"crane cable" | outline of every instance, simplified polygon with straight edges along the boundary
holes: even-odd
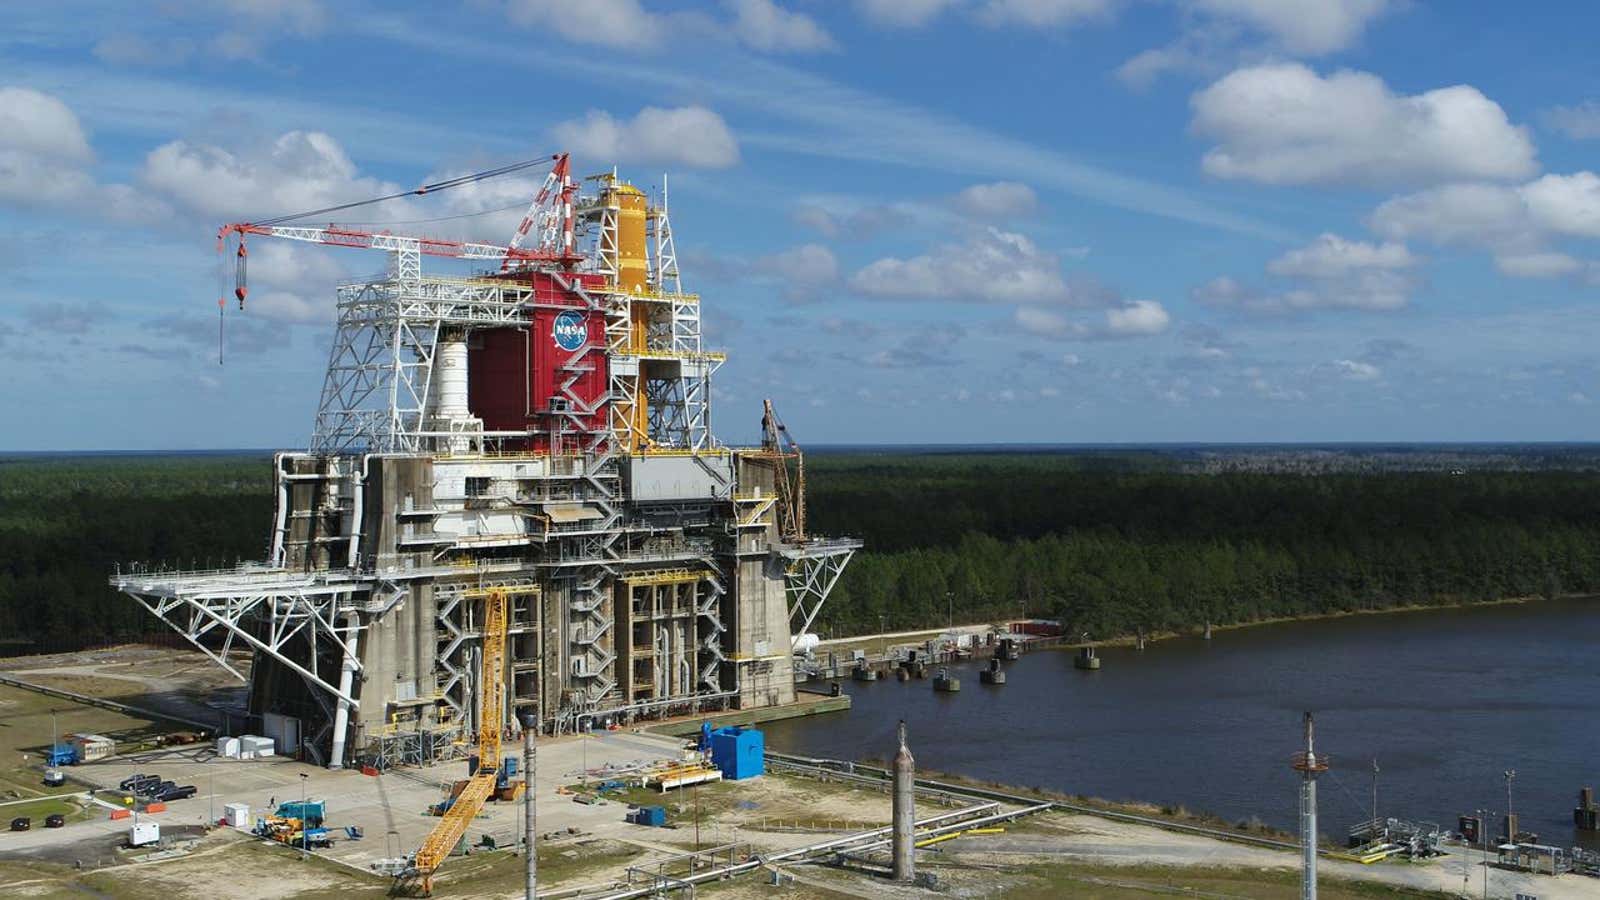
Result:
[[[409,196],[420,196],[513,173],[559,159],[559,154],[550,154],[423,185],[411,190],[294,214],[280,216],[253,223],[262,226],[271,226],[306,218],[380,203]],[[245,250],[241,231],[237,255],[236,294],[243,309]],[[499,209],[418,221],[423,222],[465,218],[522,207],[521,203]],[[218,363],[222,365],[223,339],[223,315],[224,301],[219,296],[219,344]],[[221,267],[219,263],[219,283],[222,279]],[[219,237],[219,252],[222,243]]]
[[[473,183],[509,174],[554,160],[557,155],[549,155],[439,181],[413,189],[366,200],[352,202],[299,213],[281,216],[253,223],[262,226],[269,226],[306,218],[384,202],[405,197],[433,193],[466,184]]]

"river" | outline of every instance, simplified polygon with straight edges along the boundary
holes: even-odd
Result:
[[[1459,813],[1492,808],[1495,831],[1506,804],[1504,770],[1515,769],[1511,798],[1524,830],[1537,831],[1542,842],[1600,847],[1596,834],[1576,831],[1571,820],[1580,785],[1600,785],[1600,600],[1565,600],[1274,624],[1151,643],[1145,651],[1107,647],[1098,673],[1076,670],[1069,651],[1037,651],[1007,665],[1007,685],[980,685],[976,663],[953,666],[963,682],[959,694],[934,693],[930,681],[841,682],[854,701],[850,712],[763,725],[769,746],[785,752],[842,759],[888,758],[897,719],[907,720],[918,766],[994,781],[1111,799],[1180,805],[1238,821],[1254,817],[1290,831],[1298,828],[1298,779],[1288,762],[1302,742],[1301,711],[1315,713],[1318,751],[1330,755],[1334,768],[1319,781],[1320,830],[1330,837],[1371,816],[1373,759],[1377,759],[1379,815],[1434,822],[1453,830]]]

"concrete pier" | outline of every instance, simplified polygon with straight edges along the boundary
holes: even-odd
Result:
[[[906,723],[901,719],[898,728],[898,749],[893,761],[892,874],[896,882],[912,882],[915,877],[914,847],[915,809],[915,764],[906,742]]]

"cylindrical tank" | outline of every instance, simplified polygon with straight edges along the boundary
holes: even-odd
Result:
[[[647,233],[647,198],[643,192],[629,184],[621,183],[614,188],[619,206],[617,229],[617,285],[627,291],[642,292],[647,288],[648,274]]]
[[[892,857],[893,878],[897,881],[908,882],[914,881],[915,775],[915,763],[906,743],[906,727],[903,719],[898,726],[898,749],[893,761]]]
[[[438,417],[448,419],[469,417],[468,396],[468,349],[466,341],[458,336],[441,339],[437,345],[435,359],[434,384],[437,400],[436,409]]]

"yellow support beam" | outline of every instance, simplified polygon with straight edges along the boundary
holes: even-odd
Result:
[[[474,775],[418,849],[413,860],[413,869],[420,877],[424,893],[431,893],[431,877],[460,840],[496,786],[498,771],[501,764],[502,713],[504,697],[504,667],[509,597],[513,594],[537,594],[540,589],[535,585],[493,586],[466,591],[465,596],[482,598],[485,602],[481,675],[479,681],[477,746],[479,765]]]
[[[625,574],[621,580],[627,585],[653,585],[691,583],[699,581],[704,577],[704,573],[681,568],[675,569]]]

